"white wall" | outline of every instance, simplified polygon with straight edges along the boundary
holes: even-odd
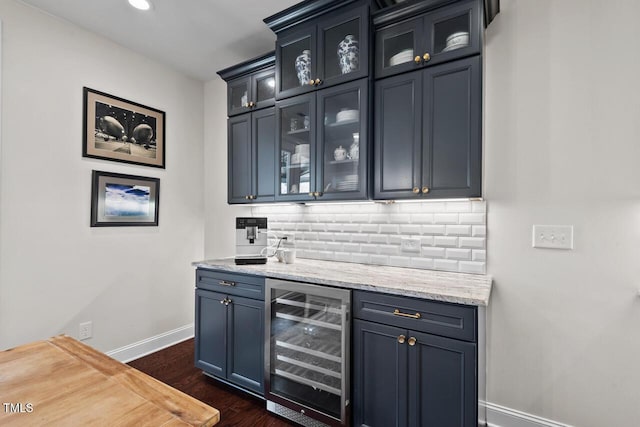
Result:
[[[77,337],[78,323],[93,320],[93,338],[86,343],[106,351],[193,323],[193,269],[190,261],[202,258],[204,245],[203,162],[203,126],[204,85],[84,30],[13,1],[3,0],[0,4],[0,19],[2,23],[2,148],[0,170],[0,349],[62,333]],[[81,154],[82,126],[82,86],[87,86],[166,111],[166,170],[84,158]],[[155,177],[161,179],[159,227],[89,228],[91,169]]]
[[[568,424],[584,427],[640,425],[640,406],[638,402],[640,347],[640,265],[638,258],[640,243],[640,127],[640,3],[636,0],[589,1],[579,0],[501,0],[501,12],[487,30],[485,89],[485,196],[488,202],[488,273],[494,276],[494,290],[488,314],[488,401]],[[575,228],[575,249],[569,252],[530,248],[532,224],[573,224]]]
[[[205,84],[205,95],[204,114],[205,118],[204,131],[205,144],[204,149],[204,157],[206,166],[204,170],[205,218],[204,234],[205,238],[205,259],[211,259],[235,256],[235,216],[251,216],[251,211],[249,207],[227,204],[227,90],[226,83],[219,77]]]

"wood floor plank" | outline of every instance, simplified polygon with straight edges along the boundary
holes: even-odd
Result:
[[[204,375],[201,370],[194,366],[194,340],[190,339],[128,363],[129,365],[207,404],[216,408],[220,411],[220,422],[215,426],[232,427],[289,427],[297,425],[267,411],[265,401],[244,393]]]

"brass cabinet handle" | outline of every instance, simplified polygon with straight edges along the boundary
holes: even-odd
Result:
[[[220,282],[219,280],[219,285],[224,286],[235,286],[236,284],[236,283],[231,281],[221,280]]]
[[[228,298],[226,298],[226,302],[225,305],[227,306],[232,303],[232,300]],[[415,340],[414,338],[414,342],[415,344]],[[409,344],[412,345],[414,344]]]
[[[417,341],[415,337],[410,337],[408,340],[408,342],[409,346],[413,346],[415,345]]]
[[[430,190],[427,186],[423,186],[422,188],[422,192],[423,194],[427,194]]]
[[[393,313],[394,315],[411,318],[415,319],[419,319],[421,318],[421,314],[420,313],[410,314],[400,312],[399,309],[395,309]]]
[[[428,53],[426,53],[424,54],[422,60],[423,58],[424,62],[428,62],[431,58],[430,54]]]
[[[420,191],[419,187],[414,187],[412,190],[414,194],[418,194]]]
[[[316,79],[315,81],[315,85],[317,86],[321,84],[323,82],[319,79]]]
[[[398,343],[403,344],[405,341],[406,337],[403,335],[399,335],[397,339]]]
[[[419,56],[415,56],[414,61],[416,64],[420,64],[420,63],[422,60],[423,59]]]

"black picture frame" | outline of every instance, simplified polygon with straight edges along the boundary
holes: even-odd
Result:
[[[146,226],[158,226],[160,179],[156,178],[92,170],[91,212],[90,227]]]
[[[165,112],[157,109],[86,87],[83,87],[83,142],[82,153],[83,157],[107,160],[160,168],[165,168],[166,149],[165,132]]]

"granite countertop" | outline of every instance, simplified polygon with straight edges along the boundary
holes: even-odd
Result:
[[[491,276],[396,267],[306,259],[297,258],[294,264],[283,264],[271,258],[265,265],[236,265],[233,258],[212,260],[198,261],[193,263],[195,267],[235,273],[243,273],[272,278],[297,281],[343,288],[365,290],[477,306],[488,306],[492,284]]]

